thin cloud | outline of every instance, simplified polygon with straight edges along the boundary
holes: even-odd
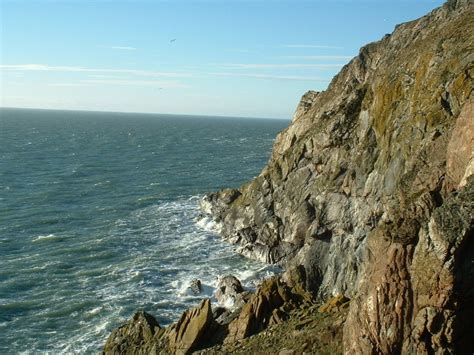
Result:
[[[137,48],[130,46],[122,46],[104,45],[99,45],[96,47],[103,48],[104,48],[116,50],[120,50],[133,51],[137,50]]]
[[[31,71],[54,72],[67,72],[104,73],[127,74],[131,75],[153,77],[191,77],[191,73],[175,72],[165,72],[141,70],[129,69],[108,69],[92,68],[77,66],[53,66],[42,64],[22,64],[18,65],[0,65],[0,70],[11,71],[25,71],[23,72]]]
[[[338,56],[324,55],[316,55],[314,56],[283,56],[282,58],[292,59],[311,60],[344,60],[351,59],[354,57],[352,56],[348,56],[342,55]]]
[[[79,83],[49,83],[48,86],[59,87],[79,87],[86,86],[85,84]]]
[[[219,72],[211,73],[211,75],[229,77],[240,77],[260,79],[274,80],[293,81],[306,81],[327,82],[331,80],[318,77],[303,76],[279,75],[271,75],[255,73],[239,73]]]
[[[284,69],[293,68],[291,69],[300,68],[305,68],[328,69],[335,69],[340,68],[345,64],[299,64],[301,63],[295,64],[265,64],[249,63],[251,64],[245,63],[223,63],[218,65],[226,68],[243,69]]]
[[[81,83],[92,84],[112,85],[117,86],[115,85],[128,86],[141,86],[161,88],[189,88],[189,86],[178,82],[170,81],[159,81],[137,80],[80,80]]]
[[[344,49],[344,48],[340,46],[324,45],[306,44],[286,44],[288,45],[283,45],[283,47],[290,48],[305,48],[324,49]]]

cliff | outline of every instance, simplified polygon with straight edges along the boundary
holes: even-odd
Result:
[[[420,19],[397,26],[393,33],[362,48],[358,56],[343,68],[324,92],[310,91],[304,95],[289,127],[277,136],[270,161],[258,177],[238,190],[225,190],[207,196],[201,207],[219,223],[222,236],[238,246],[241,254],[270,263],[281,263],[288,269],[299,268],[305,279],[305,286],[323,300],[340,292],[353,299],[345,328],[345,351],[396,353],[404,350],[430,352],[444,348],[455,349],[473,345],[466,332],[474,318],[473,311],[473,180],[468,178],[474,168],[474,93],[472,97],[474,70],[474,1],[450,1]]]
[[[277,136],[270,160],[259,176],[239,189],[229,189],[210,194],[203,199],[201,208],[217,222],[222,237],[239,246],[239,252],[251,258],[283,265],[286,271],[282,278],[266,281],[254,295],[248,297],[240,312],[229,316],[225,322],[217,322],[207,303],[187,313],[171,328],[164,330],[151,320],[146,335],[137,338],[126,329],[141,329],[142,323],[131,323],[114,332],[107,343],[106,353],[123,352],[119,347],[131,341],[138,352],[169,351],[187,352],[223,343],[227,346],[212,351],[241,351],[230,346],[273,325],[292,324],[291,312],[300,309],[314,309],[314,304],[330,300],[329,304],[350,298],[347,311],[342,310],[334,317],[335,331],[345,353],[473,353],[474,343],[470,331],[474,325],[474,173],[474,0],[450,0],[422,18],[397,26],[392,34],[362,48],[359,54],[335,76],[327,90],[322,92],[310,91],[304,95],[289,126]],[[308,310],[308,324],[323,322]],[[184,349],[176,334],[186,340]],[[330,350],[312,347],[315,352]],[[201,324],[190,328],[181,324]],[[310,327],[308,334],[318,331]]]

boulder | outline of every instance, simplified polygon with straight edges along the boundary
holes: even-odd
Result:
[[[243,307],[238,317],[229,324],[228,329],[229,333],[224,342],[232,342],[243,339],[264,330],[269,324],[272,317],[276,317],[281,318],[281,314],[273,311],[285,305],[285,312],[299,304],[300,298],[291,293],[290,288],[277,277],[273,277],[264,281],[255,294],[251,296],[247,303]]]
[[[129,322],[113,331],[107,340],[103,352],[105,354],[145,354],[153,352],[154,346],[154,337],[161,329],[158,323],[154,317],[144,311],[137,312]]]
[[[223,305],[229,305],[234,306],[236,300],[238,295],[244,291],[240,281],[236,277],[232,275],[225,275],[227,276],[220,277],[218,281],[217,288],[215,295],[218,302]]]
[[[191,280],[190,284],[188,288],[189,289],[190,289],[193,294],[196,295],[200,294],[202,290],[201,282],[199,279],[195,278],[196,279]]]

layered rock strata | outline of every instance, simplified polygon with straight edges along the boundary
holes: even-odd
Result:
[[[474,4],[472,0],[451,0],[422,18],[397,26],[392,34],[362,48],[357,56],[334,78],[326,91],[306,93],[298,106],[290,126],[277,136],[270,160],[259,176],[239,189],[229,189],[208,195],[202,200],[202,210],[216,220],[223,238],[238,245],[242,254],[265,262],[283,264],[287,270],[283,276],[265,282],[254,295],[247,295],[237,311],[211,311],[209,301],[205,301],[195,310],[186,312],[174,326],[162,328],[145,314],[139,314],[128,324],[113,332],[106,345],[106,352],[188,352],[220,344],[216,349],[239,349],[233,345],[276,324],[283,324],[290,313],[305,305],[335,297],[319,310],[326,311],[347,307],[347,296],[351,299],[347,319],[340,321],[347,310],[338,315],[334,339],[343,339],[344,353],[396,354],[405,353],[474,353],[474,339],[470,334],[474,321],[474,95]],[[229,279],[219,296],[241,294],[237,283]]]
[[[306,287],[323,300],[339,293],[354,299],[345,328],[345,350],[360,353],[440,352],[473,351],[474,345],[467,326],[473,323],[474,270],[473,215],[474,129],[474,5],[472,0],[452,0],[422,18],[397,26],[392,34],[362,48],[359,54],[334,78],[326,91],[305,93],[289,127],[277,136],[270,160],[259,176],[241,188],[224,190],[207,196],[202,203],[203,210],[215,218],[223,238],[238,245],[241,254],[270,263],[281,263],[288,269],[302,266]]]

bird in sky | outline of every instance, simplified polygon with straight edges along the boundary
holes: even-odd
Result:
[[[172,39],[171,38],[170,43],[177,41],[176,40],[176,38]]]

